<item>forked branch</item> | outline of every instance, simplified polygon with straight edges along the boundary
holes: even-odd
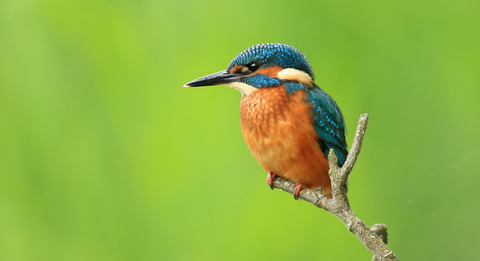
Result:
[[[383,224],[376,224],[372,227],[368,226],[353,213],[350,207],[347,195],[347,181],[360,152],[368,121],[368,114],[361,114],[352,146],[343,167],[339,168],[337,164],[337,158],[332,148],[328,156],[330,170],[329,174],[331,178],[333,199],[331,199],[325,196],[318,191],[303,189],[300,194],[300,198],[314,205],[327,211],[337,217],[347,226],[348,230],[354,234],[370,252],[374,255],[373,260],[398,260],[393,252],[387,246],[387,227]],[[287,192],[293,195],[295,184],[279,177],[274,179],[273,187]]]

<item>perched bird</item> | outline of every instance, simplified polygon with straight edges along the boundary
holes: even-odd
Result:
[[[345,125],[342,113],[333,98],[315,84],[312,68],[305,55],[293,47],[285,44],[260,44],[251,47],[237,55],[230,63],[226,70],[202,77],[184,85],[184,87],[194,87],[224,84],[241,91],[240,114],[241,127],[245,141],[255,158],[268,174],[267,180],[272,190],[274,179],[277,175],[295,183],[294,196],[297,200],[302,188],[314,189],[321,185],[323,194],[332,198],[331,180],[328,174],[329,168],[327,157],[330,149],[334,149],[340,168],[344,163],[348,153],[345,138]]]

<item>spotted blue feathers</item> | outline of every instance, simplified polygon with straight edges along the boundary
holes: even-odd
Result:
[[[313,107],[312,112],[314,119],[314,127],[321,139],[318,141],[325,157],[328,158],[329,149],[333,149],[338,159],[338,166],[341,167],[345,163],[348,152],[345,137],[345,125],[343,116],[338,106],[331,96],[315,85],[314,88],[307,88],[307,101],[311,103]]]
[[[281,85],[284,82],[281,80],[276,78],[272,78],[262,74],[255,74],[255,75],[248,77],[242,78],[241,81],[252,86],[256,88],[269,87],[273,87]]]
[[[287,92],[290,94],[291,94],[299,90],[306,89],[308,89],[309,88],[300,83],[296,82],[286,82],[285,84]]]
[[[257,63],[261,67],[266,68],[273,65],[282,67],[283,68],[294,68],[308,73],[313,79],[314,75],[310,64],[305,55],[292,46],[284,44],[270,43],[266,44],[259,44],[251,47],[237,55],[228,66],[227,71],[231,69],[236,65],[245,65],[253,63]]]

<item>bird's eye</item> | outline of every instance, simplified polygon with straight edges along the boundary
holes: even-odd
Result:
[[[253,62],[253,63],[248,64],[247,66],[248,70],[251,70],[249,71],[254,72],[259,69],[259,65],[258,64]]]

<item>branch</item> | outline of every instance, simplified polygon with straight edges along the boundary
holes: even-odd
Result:
[[[330,167],[329,174],[331,178],[333,199],[331,199],[325,196],[318,191],[314,191],[306,189],[301,190],[299,199],[300,198],[318,207],[323,209],[337,217],[347,226],[348,230],[354,234],[370,252],[374,255],[373,260],[387,260],[389,261],[398,260],[395,255],[386,245],[388,241],[387,236],[387,227],[383,224],[375,224],[372,228],[368,226],[351,211],[347,195],[347,183],[349,175],[352,170],[361,149],[363,139],[368,121],[368,114],[362,114],[359,120],[352,147],[342,168],[339,168],[337,164],[337,158],[332,148],[328,157]],[[274,187],[292,194],[294,193],[295,184],[277,176],[273,182]]]

